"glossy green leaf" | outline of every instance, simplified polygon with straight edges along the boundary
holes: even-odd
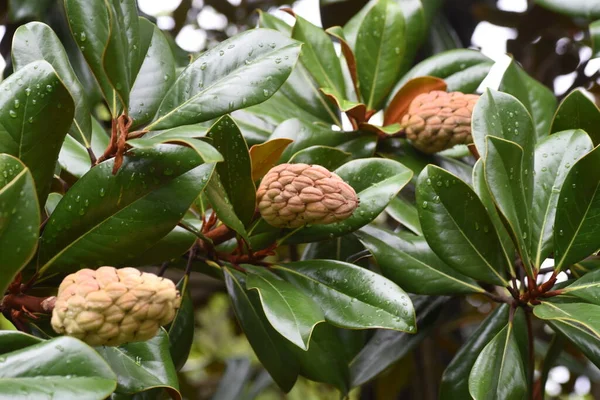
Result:
[[[234,111],[231,115],[234,119],[241,130],[249,146],[261,144],[268,140],[269,137],[274,129],[274,125],[257,115],[250,112],[246,109]]]
[[[29,346],[35,345],[43,341],[42,339],[36,337],[26,333],[14,330],[0,330],[0,349],[2,349],[0,353],[1,354],[9,353],[15,351],[20,350]]]
[[[326,323],[322,323],[315,327],[314,332],[310,341],[310,346],[306,351],[290,344],[288,346],[298,361],[301,374],[311,380],[327,383],[333,385],[341,391],[342,395],[346,395],[349,390],[349,370],[348,365],[349,361],[346,350],[335,329],[330,325]]]
[[[156,242],[149,248],[144,251],[143,253],[132,259],[127,261],[127,266],[140,266],[155,265],[179,258],[190,249],[197,239],[196,235],[177,225],[173,230]]]
[[[343,262],[330,260],[308,260],[274,266],[273,270],[287,281],[292,283],[317,302],[321,307],[327,321],[337,326],[349,329],[365,329],[380,328],[411,332],[416,332],[414,309],[407,294],[399,287],[387,279],[367,269]]]
[[[535,0],[535,3],[540,5],[552,11],[563,14],[576,17],[582,17],[590,19],[593,18],[600,18],[600,4],[594,0],[571,0],[566,2],[561,0]]]
[[[432,330],[443,305],[447,302],[448,298],[441,296],[422,296],[412,300],[415,306],[419,331],[415,334],[386,330],[377,330],[369,341],[353,359],[350,364],[351,382],[351,387],[357,387],[369,381],[405,356],[430,334]]]
[[[0,255],[0,294],[4,292],[15,276],[32,258],[36,249],[41,218],[32,175],[22,162],[10,155],[0,154],[0,200]]]
[[[473,140],[481,157],[486,159],[486,138],[490,136],[502,138],[516,143],[523,149],[527,162],[523,162],[524,168],[533,171],[533,156],[536,138],[531,117],[523,104],[516,98],[509,94],[487,89],[475,105],[472,118]]]
[[[274,329],[267,320],[260,306],[256,307],[249,297],[253,293],[249,293],[244,289],[243,274],[236,271],[224,268],[225,283],[237,318],[259,360],[280,387],[286,392],[292,388],[297,378],[299,366],[284,343],[285,339],[278,333]]]
[[[223,156],[210,144],[197,138],[205,137],[206,130],[193,125],[174,128],[164,131],[150,138],[144,138],[129,140],[127,143],[133,147],[143,149],[147,149],[163,143],[178,144],[193,149],[201,158],[206,163],[223,162]]]
[[[61,194],[52,192],[54,193],[50,193],[48,197],[44,208],[48,216],[50,216],[53,212],[63,196]]]
[[[552,115],[556,109],[557,103],[554,93],[546,86],[531,77],[513,60],[512,60],[504,72],[499,88],[500,91],[513,95],[527,108],[532,117],[535,128],[536,135],[538,139],[545,137],[549,134]]]
[[[236,214],[231,200],[229,198],[221,181],[219,174],[215,171],[206,189],[206,194],[212,208],[216,213],[221,222],[242,236],[245,240],[249,240],[243,223]]]
[[[291,36],[292,28],[288,23],[270,13],[262,11],[261,9],[256,9],[259,16],[258,25],[263,28],[267,28],[271,29],[276,30],[288,36]]]
[[[116,376],[104,360],[93,349],[76,339],[69,337],[59,337],[11,352],[2,355],[3,362],[0,366],[0,392],[4,397],[12,399],[52,398],[105,398],[111,394],[116,387]]]
[[[304,350],[308,350],[311,335],[316,325],[326,320],[320,307],[311,297],[306,295],[294,286],[261,267],[257,267],[249,265],[243,265],[249,272],[246,281],[246,288],[254,289],[258,292],[264,312],[270,324],[283,336],[295,345]]]
[[[217,165],[216,169],[220,178],[220,182],[230,201],[236,215],[245,226],[249,224],[254,214],[256,205],[256,190],[252,176],[252,165],[247,145],[240,130],[230,116],[224,116],[217,121],[210,129],[208,135],[212,140],[212,144],[222,155],[225,161]]]
[[[290,158],[289,163],[294,163],[317,164],[329,170],[334,170],[342,165],[350,159],[351,155],[346,152],[333,147],[325,146],[311,146],[296,153]]]
[[[112,174],[113,160],[99,164],[73,185],[63,198],[46,225],[42,239],[40,253],[40,272],[53,271],[72,272],[84,266],[92,266],[120,264],[139,255],[171,231],[206,185],[214,169],[214,164],[199,164],[199,158],[192,150],[173,145],[160,145],[153,149],[134,150],[125,157],[123,166],[116,175]]]
[[[168,42],[161,30],[156,26],[143,18],[139,20],[141,26],[149,25],[152,32],[151,41],[131,90],[130,97],[129,114],[133,119],[133,127],[139,126],[150,122],[153,117],[156,113],[161,102],[164,96],[173,84],[176,78],[175,69],[175,60],[173,56]]]
[[[92,168],[92,163],[90,159],[89,154],[85,147],[75,140],[72,136],[68,135],[65,138],[60,151],[58,159],[58,162],[61,168],[77,178],[79,178],[86,174]]]
[[[201,55],[181,73],[165,96],[152,123],[146,129],[154,130],[206,121],[237,109],[251,106],[263,102],[273,95],[288,77],[297,59],[300,48],[300,44],[274,31],[265,29],[252,29],[223,42]]]
[[[333,89],[339,98],[345,97],[345,85],[339,60],[330,37],[326,34],[324,30],[314,25],[300,16],[296,15],[296,21],[292,31],[292,38],[304,43],[300,56],[300,60],[304,66],[316,81],[320,87],[327,87]]]
[[[412,171],[395,161],[375,158],[369,158],[350,161],[334,171],[341,178],[354,188],[360,200],[360,204],[351,216],[345,220],[340,222],[326,225],[317,225],[303,228],[288,239],[286,243],[306,243],[344,235],[353,232],[370,222],[383,212],[389,203],[405,185],[409,183],[412,177]]]
[[[479,355],[484,348],[507,324],[509,311],[508,306],[504,304],[498,307],[488,315],[488,317],[481,323],[462,347],[461,347],[445,370],[442,377],[439,394],[441,400],[465,399],[470,397],[468,381],[470,373]]]
[[[7,153],[20,159],[30,170],[35,182],[39,204],[44,205],[49,190],[54,166],[58,158],[59,151],[73,118],[74,106],[70,95],[57,76],[50,64],[44,61],[35,61],[20,69],[0,84],[0,153]]]
[[[64,0],[65,10],[73,38],[78,45],[99,85],[114,117],[118,115],[119,111],[128,103],[130,84],[130,55],[129,50],[126,46],[127,38],[122,30],[125,21],[122,17],[120,6],[118,11],[113,5],[113,0],[86,2],[75,0]],[[136,15],[135,23],[139,23]],[[132,4],[128,0],[126,4]]]
[[[533,311],[535,316],[545,321],[555,330],[563,334],[566,338],[577,346],[596,366],[600,366],[600,306],[592,304],[581,303],[563,304],[558,304],[545,302],[540,305],[534,307]]]
[[[533,201],[531,210],[532,216],[532,248],[531,252],[534,264],[538,269],[543,262],[553,250],[553,228],[560,191],[571,165],[592,149],[593,145],[588,135],[583,130],[569,130],[554,134],[544,139],[536,146],[535,155],[535,167]]]
[[[589,28],[590,37],[592,42],[592,49],[593,51],[592,58],[596,58],[600,57],[600,20],[590,23]]]
[[[498,211],[491,192],[485,179],[483,160],[481,159],[476,162],[473,168],[472,175],[473,173],[473,188],[482,202],[493,224],[495,230],[500,240],[506,264],[511,272],[511,276],[515,276],[513,264],[516,252],[515,246],[501,216]]]
[[[554,226],[554,248],[555,268],[560,269],[564,268],[583,259],[600,248],[600,238],[598,234],[598,221],[600,217],[600,168],[600,146],[596,148],[580,159],[572,166],[565,179],[559,196]]]
[[[343,132],[337,131],[324,127],[305,123],[297,119],[289,119],[279,125],[270,138],[272,140],[278,138],[286,138],[295,141],[286,148],[279,161],[282,162],[288,162],[293,155],[300,151],[313,146],[322,146],[335,147],[338,149],[352,154],[354,158],[359,158],[370,157],[374,153],[377,137],[375,134],[366,132]]]
[[[12,55],[15,71],[34,61],[44,60],[51,64],[60,80],[68,90],[75,103],[75,115],[69,133],[72,137],[84,146],[89,148],[92,134],[91,112],[85,97],[84,89],[72,68],[65,49],[59,39],[51,28],[45,24],[38,22],[33,22],[20,26],[15,33],[12,44]]]
[[[441,260],[431,249],[424,238],[404,233],[395,234],[375,227],[367,226],[355,233],[368,250],[372,253],[383,274],[406,290],[413,293],[437,295],[463,293],[482,293],[483,289],[472,279],[457,272]]]
[[[104,346],[95,348],[97,352],[105,359],[116,374],[118,383],[117,392],[127,394],[132,394],[158,387],[165,387],[173,399],[182,399],[178,391],[178,383],[176,371],[169,350],[169,337],[165,330],[161,329],[155,337],[147,341],[130,343],[116,347]]]
[[[401,78],[391,92],[394,96],[409,80],[424,76],[431,76],[441,78],[445,80],[448,87],[448,91],[460,91],[466,93],[473,93],[487,75],[493,63],[490,59],[478,51],[466,49],[457,49],[441,53],[428,58],[416,65]]]
[[[551,130],[552,133],[571,129],[581,129],[588,133],[595,145],[600,144],[600,111],[594,102],[586,96],[581,89],[577,89],[567,95],[560,104],[553,119]]]
[[[416,193],[416,199],[419,210],[419,216],[424,235],[431,249],[445,262],[460,273],[482,281],[501,285],[505,285],[503,256],[500,242],[486,209],[477,196],[469,186],[457,177],[438,167],[429,164],[419,175]]]
[[[422,231],[418,215],[418,211],[415,205],[400,196],[393,199],[385,210],[388,215],[408,229],[414,233],[414,234],[422,236]]]
[[[562,290],[562,294],[568,294],[576,296],[588,302],[598,305],[600,305],[600,270],[596,270],[586,274]]]
[[[516,245],[524,265],[530,276],[532,272],[532,267],[530,261],[530,254],[532,231],[532,217],[530,212],[533,194],[533,169],[526,160],[530,158],[533,162],[533,154],[527,155],[520,146],[513,142],[492,136],[487,136],[487,155],[484,161],[484,174],[486,183],[499,210],[504,216],[508,224],[508,229],[516,239]]]
[[[398,77],[406,48],[404,40],[405,28],[405,23],[401,8],[396,2],[388,0],[376,1],[374,6],[370,8],[361,23],[356,40],[355,51],[360,90],[365,104],[368,109],[378,109],[392,88]]]
[[[188,358],[194,342],[194,332],[195,328],[194,319],[194,305],[188,284],[190,275],[185,275],[177,285],[177,288],[182,295],[181,303],[173,320],[166,328],[169,339],[169,351],[175,367],[175,371],[181,370]]]
[[[469,376],[469,392],[474,400],[487,399],[520,400],[526,397],[528,391],[524,369],[513,329],[513,324],[509,323],[484,347],[474,364]]]

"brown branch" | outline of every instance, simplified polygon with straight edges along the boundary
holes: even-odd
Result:
[[[4,296],[0,305],[0,309],[26,310],[33,313],[42,313],[47,314],[51,313],[54,308],[56,300],[56,296],[44,297],[39,297],[22,294],[11,294]]]
[[[235,237],[235,232],[225,225],[223,224],[208,232],[204,233],[204,235],[212,240],[215,246]]]

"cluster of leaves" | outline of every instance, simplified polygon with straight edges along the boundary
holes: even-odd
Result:
[[[574,91],[558,106],[553,94],[514,63],[493,66],[500,78],[485,91],[474,110],[472,132],[480,159],[475,163],[465,146],[430,156],[419,153],[401,135],[400,121],[414,95],[436,89],[474,93],[493,67],[492,60],[473,50],[455,50],[435,55],[409,68],[436,9],[432,2],[373,0],[343,27],[322,30],[297,15],[293,28],[270,14],[260,14],[260,28],[246,31],[193,58],[187,67],[178,69],[168,40],[157,27],[137,14],[134,1],[64,0],[65,13],[77,50],[87,62],[85,77],[72,65],[61,41],[49,26],[34,21],[17,29],[11,50],[15,72],[0,86],[0,293],[19,296],[32,287],[38,295],[53,295],[62,277],[84,267],[161,265],[185,268],[187,273],[178,286],[185,299],[173,323],[148,342],[94,349],[73,338],[55,337],[45,316],[26,317],[23,310],[3,308],[4,315],[22,331],[0,331],[0,377],[0,391],[16,396],[50,394],[57,397],[160,394],[162,390],[179,399],[176,372],[187,360],[193,334],[193,310],[187,286],[189,271],[199,271],[223,280],[238,320],[259,360],[282,390],[289,391],[299,375],[336,386],[343,393],[370,380],[410,351],[428,333],[448,295],[484,295],[500,303],[449,364],[440,387],[442,398],[523,398],[532,388],[532,314],[570,340],[597,365],[600,335],[598,274],[595,261],[584,260],[600,248],[597,219],[600,211],[599,109],[580,91]],[[339,223],[288,230],[268,226],[256,212],[256,185],[272,166],[283,162],[319,164],[335,172],[355,189],[361,202],[353,216]],[[88,94],[89,84],[102,94],[112,122],[108,130],[94,117]],[[544,280],[541,263],[549,257],[556,259],[551,277]],[[558,272],[569,272],[570,282],[554,285]],[[367,342],[354,333],[378,328]],[[343,131],[342,113],[349,119],[352,131]],[[300,261],[290,255],[303,245]]]

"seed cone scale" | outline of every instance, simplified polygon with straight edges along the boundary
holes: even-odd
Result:
[[[59,288],[51,321],[52,327],[57,333],[75,337],[93,346],[116,346],[130,342],[144,341],[153,338],[162,326],[172,321],[181,302],[181,298],[173,282],[164,278],[132,268],[117,269],[105,266],[95,270],[83,269],[64,278]]]
[[[471,118],[474,107],[480,96],[458,92],[433,91],[416,96],[409,106],[408,112],[403,117],[401,123],[405,130],[408,139],[410,139],[414,147],[427,154],[432,154],[452,147],[458,144],[469,144],[473,142],[471,132]]]
[[[266,222],[273,226],[283,228],[296,228],[308,224],[328,224],[342,221],[351,216],[359,203],[356,193],[352,187],[346,183],[336,174],[319,165],[299,164],[281,164],[271,169],[264,177],[257,191],[257,198],[259,211]]]

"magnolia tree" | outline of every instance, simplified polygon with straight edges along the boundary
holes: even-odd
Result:
[[[260,13],[259,28],[248,30],[191,59],[186,68],[178,69],[168,40],[155,25],[138,15],[134,0],[64,0],[64,12],[72,37],[61,40],[49,26],[35,21],[17,28],[12,45],[13,74],[0,84],[0,307],[5,320],[0,335],[0,394],[12,398],[128,398],[134,396],[181,398],[176,374],[187,359],[193,338],[194,314],[187,281],[191,273],[203,273],[223,281],[237,319],[260,363],[284,392],[291,390],[299,376],[336,386],[343,395],[369,381],[403,357],[431,331],[448,296],[479,297],[495,305],[448,365],[439,384],[441,399],[508,399],[541,398],[548,373],[565,347],[582,353],[600,367],[600,265],[595,255],[600,246],[600,112],[580,89],[568,94],[560,104],[550,90],[529,76],[515,61],[495,66],[496,83],[481,84],[494,63],[479,52],[464,49],[444,52],[411,66],[436,9],[432,2],[372,0],[344,26],[323,30],[295,14],[293,27],[270,14]],[[536,352],[535,343],[543,325],[555,336],[545,353]],[[596,11],[545,0],[544,5],[590,16]],[[110,123],[99,122],[94,92],[102,95]],[[178,283],[162,277],[168,268],[185,271]],[[367,341],[355,339],[359,330],[371,330]],[[237,385],[229,398],[241,398],[244,385]],[[156,276],[144,268],[161,266]],[[460,319],[459,312],[448,310],[450,318]]]

